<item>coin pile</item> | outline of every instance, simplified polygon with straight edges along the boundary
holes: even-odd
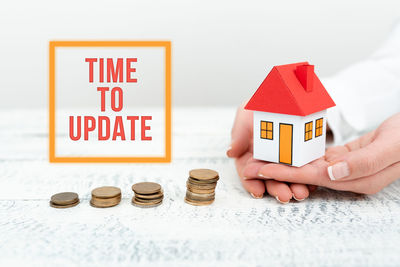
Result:
[[[135,194],[133,198],[132,199],[132,204],[139,207],[153,207],[157,206],[161,204],[163,200],[163,192],[161,187],[158,183],[150,182],[140,182],[142,183],[137,183],[132,186],[132,190],[133,190]]]
[[[73,192],[61,192],[63,193],[59,193],[52,196],[50,202],[50,206],[56,208],[67,208],[75,206],[79,204],[79,199],[78,194],[77,194]]]
[[[120,188],[111,186],[102,186],[104,187],[99,187],[92,190],[91,195],[92,193],[92,197],[90,203],[93,207],[104,208],[111,207],[115,206],[119,204],[121,200],[121,192]]]
[[[194,169],[189,172],[189,177],[187,181],[187,188],[185,200],[186,203],[199,206],[213,204],[215,197],[215,190],[219,176],[217,172],[213,170],[207,169]]]

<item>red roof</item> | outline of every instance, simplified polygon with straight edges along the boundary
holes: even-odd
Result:
[[[254,94],[245,107],[245,109],[266,112],[305,116],[335,106],[335,104],[313,70],[313,66],[306,62],[292,64],[282,65],[273,67],[273,68]]]

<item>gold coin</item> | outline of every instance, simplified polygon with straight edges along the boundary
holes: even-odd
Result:
[[[90,202],[90,203],[93,207],[104,208],[111,207],[115,206],[119,204],[121,200],[121,196],[118,196],[114,198],[108,198],[108,199],[93,197],[92,198]]]
[[[58,193],[52,196],[50,201],[55,205],[67,205],[76,203],[79,199],[78,194],[77,194],[73,192],[61,192],[63,193]]]
[[[111,198],[100,198],[92,196],[91,200],[97,203],[105,203],[105,204],[114,202],[119,201],[121,201],[121,195]]]
[[[164,199],[162,198],[164,197],[160,197],[155,199],[143,199],[136,196],[135,196],[134,200],[135,198],[138,202],[149,203],[156,203]]]
[[[49,202],[51,207],[56,208],[68,208],[73,207],[79,204],[80,203],[79,198],[76,202],[64,205],[60,205],[56,204],[55,203],[51,201]]]
[[[187,191],[186,194],[186,198],[187,198],[191,200],[202,201],[207,201],[215,199],[215,193],[207,194],[199,194],[193,193],[189,191]]]
[[[186,189],[189,190],[191,192],[201,194],[208,194],[215,193],[215,189],[200,189],[191,187]]]
[[[206,180],[215,179],[219,177],[218,172],[208,169],[194,169],[189,172],[189,176],[195,179],[202,180]]]
[[[151,207],[155,207],[162,204],[162,198],[160,201],[156,202],[151,202],[147,203],[138,201],[137,199],[133,198],[132,200],[132,204],[138,207],[146,207],[150,208]]]
[[[157,192],[161,191],[161,187],[158,183],[150,182],[141,182],[133,185],[132,184],[132,189],[135,193],[139,194],[143,194],[145,195],[159,193]]]
[[[145,205],[137,204],[133,202],[132,201],[132,205],[137,206],[135,207],[146,208],[151,208],[156,207],[162,204],[162,202],[156,203],[158,204]]]
[[[185,202],[192,205],[199,206],[203,206],[212,204],[214,201],[215,200],[205,201],[195,201],[188,199],[185,196]]]
[[[111,203],[111,202],[107,204],[101,203],[99,203],[93,202],[91,199],[90,204],[92,207],[101,208],[106,208],[115,206],[119,204],[119,202],[117,202]]]
[[[142,199],[156,199],[162,197],[163,197],[163,192],[161,189],[161,191],[155,194],[149,194],[147,195],[135,193],[135,196]]]
[[[194,184],[189,181],[187,181],[187,188],[191,188],[202,189],[206,190],[209,189],[215,189],[217,184],[218,183],[204,184]]]
[[[196,179],[192,177],[189,177],[188,179],[191,183],[196,184],[201,184],[199,185],[203,184],[216,183],[219,179],[220,178],[206,180],[202,180]]]
[[[193,196],[187,193],[186,194],[186,198],[193,201],[207,201],[214,200],[215,198],[215,196],[203,197]]]
[[[119,196],[121,196],[121,192],[120,188],[111,186],[102,186],[104,187],[99,187],[92,190],[92,197],[101,198],[113,198]]]

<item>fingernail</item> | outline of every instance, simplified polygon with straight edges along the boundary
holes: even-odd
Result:
[[[277,201],[283,204],[287,204],[291,201],[290,200],[286,202],[281,201],[277,195],[276,197],[275,197]]]
[[[232,147],[231,144],[228,148],[226,153],[228,157],[232,156],[230,155],[231,153]]]
[[[259,172],[258,176],[264,178],[270,178],[266,176],[260,173]]]
[[[263,198],[263,194],[259,195],[254,195],[256,194],[251,193],[251,196],[256,199],[260,199]]]
[[[304,200],[306,198],[298,199],[296,198],[294,194],[292,196],[296,201],[300,201],[299,202]]]
[[[340,162],[328,167],[327,170],[328,170],[328,174],[331,180],[336,180],[341,179],[350,175],[350,171],[347,162],[343,161],[341,162]]]

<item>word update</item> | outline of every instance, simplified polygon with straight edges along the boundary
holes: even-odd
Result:
[[[137,128],[140,128],[140,140],[145,141],[151,141],[152,137],[146,132],[152,129],[147,123],[152,120],[152,116],[116,116],[112,118],[108,116],[98,115],[100,116],[69,116],[69,135],[71,140],[76,141],[83,140],[87,141],[94,136],[98,141],[117,140],[129,140],[134,141],[136,136]],[[137,62],[137,58],[118,58],[115,60],[111,58],[85,58],[85,61],[88,65],[89,83],[105,83],[109,84],[116,83],[137,83],[137,78],[132,77],[137,70],[132,65]],[[111,100],[110,104],[111,110],[117,114],[123,110],[123,103],[124,97],[122,88],[118,86],[111,87],[109,86],[100,86],[96,88],[100,95],[100,112],[106,112],[106,99]],[[130,127],[130,135],[126,136],[125,127]],[[94,68],[97,68],[98,77],[94,77]]]

